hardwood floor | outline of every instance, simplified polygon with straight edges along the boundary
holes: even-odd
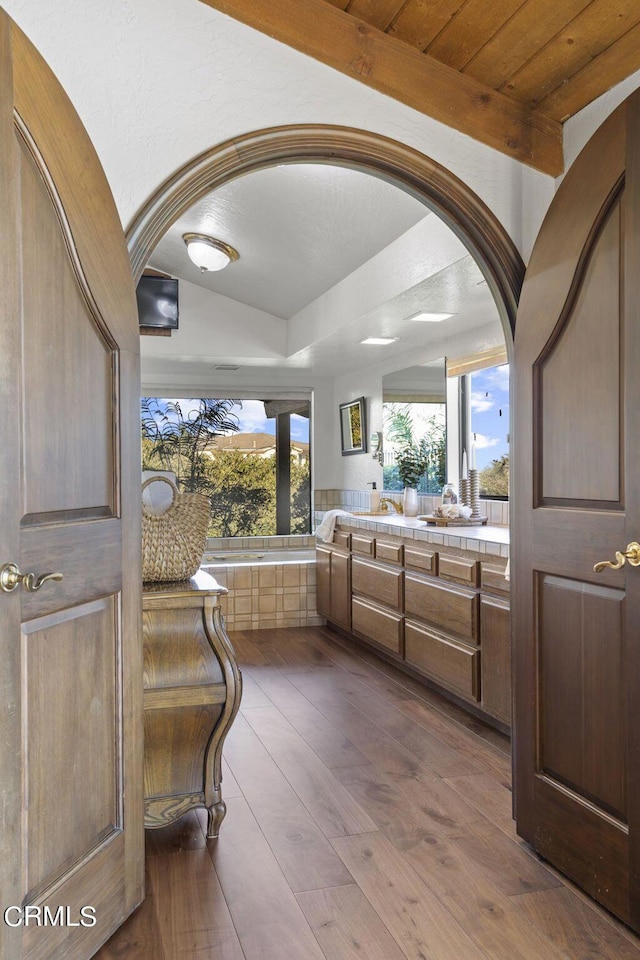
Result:
[[[321,628],[245,632],[232,635],[245,681],[244,701],[226,743],[223,795],[229,809],[218,840],[205,841],[206,811],[196,811],[170,827],[147,833],[147,899],[96,957],[103,960],[406,960],[640,960],[640,940],[534,855],[516,835],[511,815],[509,743],[505,737],[367,652]]]

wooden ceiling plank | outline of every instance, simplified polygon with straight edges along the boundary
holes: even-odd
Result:
[[[640,5],[637,0],[616,0],[615,7],[610,0],[592,0],[588,7],[546,44],[544,48],[502,85],[501,91],[534,107],[554,90],[565,83],[577,72],[598,56],[640,22]],[[637,63],[640,68],[640,49]]]
[[[326,2],[340,9],[345,10],[351,0],[326,0]]]
[[[496,90],[524,64],[528,62],[538,51],[588,5],[590,0],[527,0],[506,24],[479,52],[462,71]]]
[[[429,55],[455,69],[461,70],[497,32],[522,5],[526,0],[503,0],[499,3],[487,3],[487,0],[467,0],[467,2],[441,31],[426,51]]]
[[[387,29],[404,5],[406,0],[350,0],[348,11],[349,14],[383,31]]]
[[[606,50],[575,74],[563,85],[555,89],[552,93],[539,103],[537,109],[561,122],[572,116],[603,93],[636,71],[640,66],[640,25],[634,27]]]
[[[386,32],[390,35],[423,51],[427,47],[457,12],[465,0],[409,0]]]
[[[302,52],[515,159],[553,176],[562,172],[563,164],[561,126],[547,119],[540,111],[530,111],[510,98],[491,90],[409,46],[358,20],[322,0],[254,0],[249,4],[244,0],[200,0],[208,5]]]

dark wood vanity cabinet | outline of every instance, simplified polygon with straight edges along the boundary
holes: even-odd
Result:
[[[511,724],[511,657],[509,584],[505,577],[505,561],[497,558],[486,561],[481,555],[387,536],[378,538],[364,531],[350,532],[350,555],[344,551],[346,532],[341,529],[339,543],[317,546],[318,610],[327,620],[380,650],[481,711],[504,727]]]

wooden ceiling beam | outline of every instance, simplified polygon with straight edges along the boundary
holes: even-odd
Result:
[[[560,124],[426,55],[414,48],[353,17],[326,0],[200,0],[208,5],[252,27],[493,148],[546,174],[557,176],[563,171],[562,129]]]

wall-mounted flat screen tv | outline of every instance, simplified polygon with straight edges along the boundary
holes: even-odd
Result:
[[[137,287],[137,300],[140,326],[170,329],[178,329],[178,279],[149,276],[142,276]]]

